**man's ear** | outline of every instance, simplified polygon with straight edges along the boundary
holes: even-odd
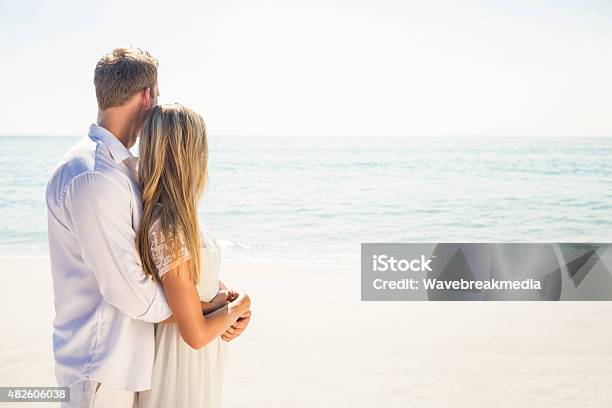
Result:
[[[151,103],[150,88],[148,87],[142,91],[143,93],[142,98],[143,96],[142,102],[143,100],[143,106],[145,110],[147,110],[151,108]]]

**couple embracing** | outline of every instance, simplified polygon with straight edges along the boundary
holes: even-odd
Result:
[[[200,115],[180,104],[158,105],[157,62],[148,52],[137,49],[116,49],[100,59],[95,68],[94,79],[98,108],[97,122],[91,125],[88,134],[67,152],[54,170],[46,189],[49,245],[56,315],[53,324],[53,347],[58,385],[70,387],[70,402],[64,403],[66,407],[176,407],[219,407],[227,356],[227,343],[243,333],[251,320],[250,299],[246,293],[228,288],[219,280],[220,258],[219,246],[211,233],[199,225],[197,208],[207,183],[208,144],[205,123]],[[134,157],[130,151],[139,137],[139,157]]]

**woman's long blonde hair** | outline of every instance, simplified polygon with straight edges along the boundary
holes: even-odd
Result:
[[[206,128],[202,117],[190,109],[180,104],[166,104],[153,107],[143,125],[139,146],[139,165],[138,174],[142,189],[143,215],[137,237],[137,247],[145,273],[160,282],[158,272],[152,260],[150,238],[149,234],[151,227],[156,220],[160,221],[163,235],[166,243],[172,243],[172,251],[177,255],[181,244],[185,245],[190,255],[189,269],[194,283],[198,283],[200,275],[200,234],[197,209],[198,202],[206,187],[208,155]]]

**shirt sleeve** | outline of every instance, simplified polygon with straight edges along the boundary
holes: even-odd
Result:
[[[104,300],[132,318],[154,323],[167,319],[172,313],[167,303],[160,285],[144,273],[136,247],[136,234],[132,225],[132,201],[129,186],[124,186],[99,173],[91,172],[79,175],[69,185],[64,201],[64,209],[73,231],[78,241],[84,263],[92,270],[98,281],[100,290]]]
[[[185,241],[182,235],[179,235],[178,251],[173,251],[173,242],[165,237],[161,228],[161,224],[159,220],[156,220],[152,225],[149,232],[150,236],[150,245],[151,257],[160,278],[167,272],[177,266],[187,261],[191,258],[190,254],[185,244]]]

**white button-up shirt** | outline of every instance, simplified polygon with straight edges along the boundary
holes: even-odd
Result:
[[[49,245],[56,314],[53,325],[53,346],[56,365],[56,375],[59,386],[68,386],[82,379],[92,379],[119,389],[134,391],[149,390],[154,359],[154,323],[168,318],[171,314],[160,286],[144,274],[136,248],[135,239],[142,213],[141,192],[136,177],[131,168],[136,159],[125,146],[106,129],[95,124],[90,127],[89,134],[78,142],[62,159],[48,182],[46,193]]]

